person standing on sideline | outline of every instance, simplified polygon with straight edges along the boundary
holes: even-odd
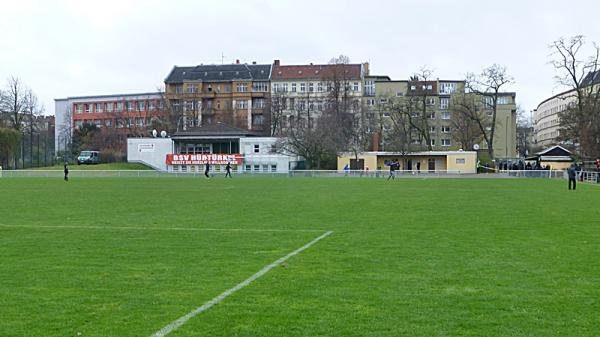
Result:
[[[573,190],[576,190],[576,176],[577,174],[576,169],[574,164],[573,164],[567,169],[568,177],[568,181],[569,179],[568,185],[568,189],[571,190],[571,185],[573,188]]]
[[[225,168],[226,168],[226,173],[225,177],[226,177],[230,176],[228,177],[232,178],[231,171],[231,166],[229,162],[228,162]]]
[[[69,171],[67,162],[65,162],[64,165],[64,181],[68,181],[68,177]]]
[[[205,166],[205,170],[204,174],[206,178],[210,178],[209,174],[210,166],[208,162],[207,162]]]

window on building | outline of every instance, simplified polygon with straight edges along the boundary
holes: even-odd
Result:
[[[509,104],[509,97],[507,96],[499,96],[497,99],[497,103],[498,105],[502,105]]]
[[[288,83],[283,83],[282,86],[282,92],[288,92]]]
[[[292,83],[291,86],[291,92],[296,92],[296,83]]]
[[[493,97],[487,96],[484,99],[484,105],[486,109],[492,109],[493,107]]]
[[[271,172],[277,172],[277,164],[272,164],[271,167]]]
[[[366,102],[367,106],[374,106],[375,104],[375,99],[367,99]]]
[[[83,104],[77,104],[76,107],[76,113],[82,113],[83,111]]]
[[[144,111],[145,109],[145,102],[143,101],[138,101],[137,104],[137,111]]]
[[[451,83],[444,82],[440,83],[440,94],[451,94],[455,92],[456,90],[456,83]]]
[[[188,84],[187,87],[187,93],[197,93],[198,91],[198,86],[194,84]]]
[[[444,133],[450,133],[450,126],[442,126],[441,128],[441,132]]]
[[[105,108],[107,113],[108,111],[109,113],[113,111],[113,104],[112,102],[108,102],[108,104],[107,102]]]
[[[313,92],[314,90],[314,83],[310,82],[308,86],[308,88],[309,92]]]
[[[365,90],[365,96],[374,96],[375,94],[375,84],[374,80],[367,80],[366,79],[364,88]]]
[[[148,109],[149,111],[153,111],[156,110],[156,105],[155,101],[151,101],[153,100],[149,101],[148,105]]]
[[[144,118],[140,117],[137,117],[135,120],[136,126],[139,127],[143,127],[144,125]]]
[[[323,92],[323,86],[322,82],[317,82],[317,92]]]
[[[84,104],[85,110],[86,113],[90,113],[91,111],[91,105],[89,104]]]
[[[448,109],[449,105],[449,98],[440,98],[440,109]]]
[[[451,118],[451,113],[447,111],[441,113],[441,118],[445,120],[447,120]]]
[[[267,82],[254,82],[253,85],[252,90],[255,92],[267,92],[268,90],[268,86]]]
[[[300,92],[305,92],[306,90],[306,83],[300,83]]]
[[[127,111],[132,111],[134,110],[134,106],[133,102],[129,101],[126,102]]]
[[[95,111],[96,113],[100,113],[103,112],[103,104],[101,103],[96,103],[95,106]]]
[[[182,94],[183,92],[183,85],[181,84],[176,84],[175,87],[175,93],[178,94]]]
[[[431,146],[435,146],[435,139],[430,139],[430,142]]]
[[[123,110],[123,102],[117,102],[116,109],[117,112],[122,112]]]
[[[112,125],[112,119],[106,119],[105,118],[104,123],[106,127],[111,127]]]
[[[451,143],[450,139],[441,139],[441,145],[445,147],[447,147],[451,145]]]
[[[265,108],[266,104],[266,102],[264,98],[256,98],[252,100],[253,104],[253,108],[260,109]]]
[[[416,90],[416,86],[415,85],[411,85],[410,88],[411,91],[415,91]]]
[[[245,171],[250,172],[251,170],[251,165],[245,165]]]
[[[428,97],[426,100],[426,104],[432,106],[430,105],[435,105],[435,98],[431,97]]]
[[[358,92],[359,90],[359,82],[354,82],[352,88],[353,91]]]
[[[236,103],[237,108],[240,109],[246,109],[248,108],[248,104],[247,100],[238,100]]]
[[[263,115],[253,114],[252,117],[252,125],[255,126],[262,126],[264,123],[264,119]]]
[[[260,145],[258,144],[254,144],[253,148],[253,152],[255,153],[259,153],[260,151]]]
[[[299,100],[298,104],[298,108],[301,110],[305,110],[306,108],[306,101],[302,100]]]
[[[246,83],[238,83],[236,86],[237,93],[238,92],[246,92],[248,91],[248,87]]]
[[[435,112],[431,112],[428,114],[428,118],[431,119],[435,119]]]
[[[260,165],[256,164],[257,165],[253,165],[253,171],[258,172],[260,171]]]
[[[456,158],[456,164],[465,164],[466,160],[465,162],[465,158]]]
[[[434,126],[430,126],[429,128],[429,132],[431,133],[435,133],[436,131],[436,127]]]

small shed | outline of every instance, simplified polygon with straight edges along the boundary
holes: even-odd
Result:
[[[556,145],[537,153],[533,156],[526,158],[526,161],[530,163],[535,167],[538,166],[543,168],[547,167],[554,170],[562,170],[568,168],[573,162],[572,153],[568,150],[558,145]]]

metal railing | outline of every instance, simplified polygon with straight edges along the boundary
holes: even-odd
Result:
[[[450,170],[436,171],[397,170],[393,172],[394,178],[436,178],[469,177],[492,178],[531,178],[554,179],[568,179],[567,171],[559,170],[517,170],[499,171],[491,173],[476,174]],[[366,178],[382,178],[386,179],[390,177],[390,170],[291,170],[287,172],[257,171],[233,171],[232,175],[240,177],[291,177]],[[204,177],[204,172],[172,172],[149,170],[69,170],[69,178],[90,177],[121,177],[125,178],[142,177]],[[62,170],[0,170],[0,178],[16,178],[43,177],[62,178],[64,174]],[[600,172],[583,171],[578,174],[577,180],[589,183],[600,184]],[[218,171],[212,170],[208,173],[213,177],[221,177],[225,175],[225,171]]]

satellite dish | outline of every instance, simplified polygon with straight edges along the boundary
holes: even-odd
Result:
[[[156,129],[155,129],[153,130],[152,131],[152,135],[153,137],[157,137],[158,133]]]
[[[473,148],[475,151],[479,150],[480,147],[479,144],[475,144],[474,143]]]
[[[167,132],[163,130],[160,134],[162,138],[166,138],[167,134]]]

